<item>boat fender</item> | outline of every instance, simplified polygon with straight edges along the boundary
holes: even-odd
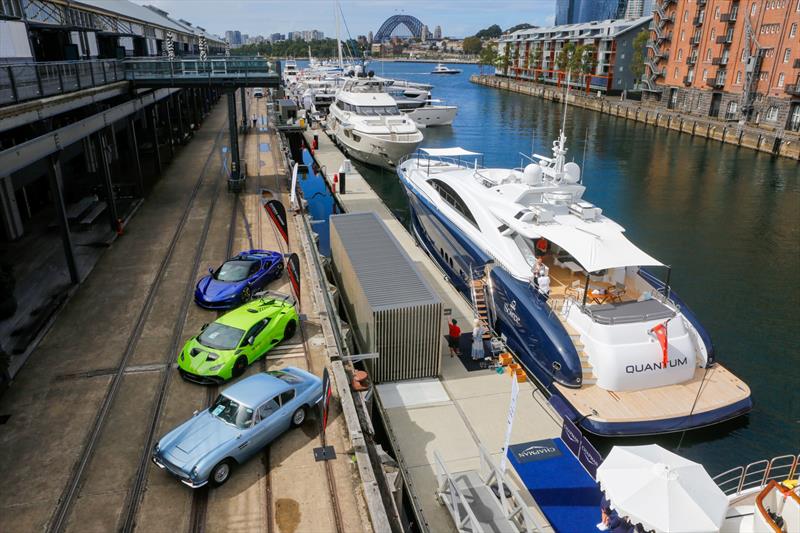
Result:
[[[338,173],[334,173],[333,178],[333,192],[336,193],[336,188],[339,180]]]

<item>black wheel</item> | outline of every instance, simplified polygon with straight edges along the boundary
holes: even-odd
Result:
[[[232,462],[228,459],[226,459],[217,464],[212,470],[210,474],[209,479],[212,485],[217,487],[222,485],[229,479],[232,469]]]
[[[245,371],[248,365],[248,359],[244,356],[240,356],[235,362],[232,371],[232,377],[236,378],[242,375]]]
[[[251,290],[249,286],[247,286],[242,289],[241,294],[241,299],[242,303],[250,301],[251,297]]]
[[[291,421],[293,427],[298,427],[302,425],[306,418],[306,406],[301,406],[294,412],[292,416]]]
[[[285,327],[283,336],[283,340],[289,339],[293,337],[296,331],[297,324],[294,320],[290,320]]]

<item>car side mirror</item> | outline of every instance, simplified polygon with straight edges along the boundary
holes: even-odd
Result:
[[[205,329],[210,325],[207,323],[202,326],[201,326],[200,330],[201,332],[205,330]]]
[[[252,345],[254,344],[255,336],[251,336],[247,339],[247,343],[250,345]]]
[[[212,274],[213,274],[213,270],[214,271],[213,267],[208,267],[208,272]]]

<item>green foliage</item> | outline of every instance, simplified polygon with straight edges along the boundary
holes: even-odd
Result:
[[[555,62],[557,69],[566,72],[571,69],[571,64],[575,49],[575,44],[570,42],[565,44],[558,53],[555,58]]]
[[[474,36],[479,38],[484,39],[496,38],[501,36],[503,32],[501,27],[497,24],[493,24],[487,28],[480,30]]]
[[[307,42],[301,41],[281,41],[274,43],[265,42],[251,45],[247,45],[231,50],[231,55],[237,55],[252,56],[259,55],[269,57],[307,57],[310,45],[312,56],[320,58],[328,58],[337,56],[337,48],[335,39],[324,39]],[[353,41],[349,43],[343,43],[343,51],[347,49],[348,44],[352,45],[355,44],[356,48],[350,47],[351,55],[355,49],[357,55],[359,50],[357,42]]]
[[[633,50],[630,67],[629,66],[631,72],[637,79],[643,76],[645,69],[646,46],[650,36],[649,31],[642,29],[636,36],[633,41]]]
[[[463,51],[467,54],[476,55],[480,53],[482,49],[482,42],[480,38],[474,36],[472,37],[466,37],[463,41]]]
[[[507,33],[512,33],[512,32],[520,30],[533,28],[534,26],[528,23],[521,23],[512,27],[507,30]]]
[[[484,66],[494,67],[498,65],[498,55],[496,45],[491,42],[489,45],[483,48],[480,52],[478,59],[478,64],[481,68],[481,71]]]

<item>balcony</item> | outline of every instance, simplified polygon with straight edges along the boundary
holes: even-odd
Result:
[[[712,65],[719,66],[726,65],[728,62],[728,57],[722,56],[724,57],[716,57],[712,59]]]
[[[682,81],[683,81],[683,84],[688,87],[692,85],[693,79],[688,76],[685,76]]]
[[[737,12],[733,11],[733,12],[721,14],[720,17],[720,21],[724,23],[733,24],[736,22],[738,14]]]
[[[697,61],[697,57],[695,56],[688,56],[686,60],[687,65],[695,65]]]
[[[795,96],[800,96],[800,84],[794,84],[790,85],[786,85],[785,88],[785,92],[790,95]]]
[[[717,37],[715,41],[717,45],[718,44],[724,44],[726,45],[731,44],[732,40],[732,36],[724,35],[722,35]]]
[[[695,36],[693,36],[690,40],[690,45],[693,47],[698,46],[700,42],[701,38],[700,34]]]
[[[710,78],[706,78],[706,85],[713,88],[718,89],[724,87],[724,79],[720,79],[716,77],[708,77]]]
[[[700,26],[703,24],[704,20],[704,16],[695,16],[692,22],[694,26]]]
[[[697,0],[698,7],[699,6],[705,6],[707,2],[706,0]]]
[[[800,68],[800,58],[796,58],[798,59],[795,59],[793,64],[793,68]]]

